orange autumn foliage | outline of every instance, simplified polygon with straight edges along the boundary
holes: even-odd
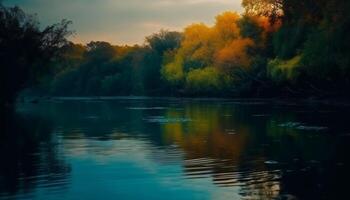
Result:
[[[203,68],[208,66],[212,66],[222,62],[217,62],[217,57],[216,55],[222,51],[228,55],[232,55],[237,54],[239,50],[244,51],[239,53],[240,54],[245,53],[245,48],[241,45],[252,45],[252,43],[245,39],[241,39],[239,26],[237,22],[239,21],[240,17],[237,13],[229,12],[224,12],[224,13],[216,17],[216,22],[213,27],[209,27],[202,23],[198,24],[193,24],[187,27],[184,32],[184,37],[180,47],[177,53],[178,56],[182,57],[185,62],[198,61],[201,63],[200,66],[195,66],[195,68]],[[236,55],[235,58],[239,58],[243,55]],[[242,60],[244,61],[243,65],[247,64],[246,60]],[[235,60],[235,63],[242,61],[240,60]],[[235,48],[239,48],[236,51]]]
[[[215,56],[216,66],[218,66],[226,72],[233,68],[237,67],[241,67],[245,69],[249,68],[250,64],[250,58],[246,52],[248,47],[250,47],[254,45],[253,41],[247,38],[241,39],[242,38],[234,40],[233,41],[223,48],[217,52]]]
[[[254,48],[260,46],[264,46],[266,42],[268,34],[274,30],[274,28],[266,17],[249,17],[250,21],[256,28],[261,30],[258,37],[260,41],[247,37],[243,35],[240,24],[244,17],[234,12],[224,12],[216,17],[216,21],[213,27],[208,26],[202,23],[193,24],[185,28],[182,41],[180,46],[174,53],[172,59],[167,58],[167,62],[163,64],[162,74],[166,80],[171,83],[183,82],[186,88],[192,88],[195,86],[197,92],[206,92],[206,88],[209,83],[219,88],[223,85],[229,85],[235,78],[234,72],[238,69],[246,71],[250,69],[251,62],[251,57],[248,53],[249,48]],[[215,84],[208,80],[215,80]],[[210,79],[207,77],[214,77]]]

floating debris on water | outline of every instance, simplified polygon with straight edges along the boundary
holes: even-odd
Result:
[[[163,110],[167,108],[165,107],[129,107],[126,109],[133,110]]]
[[[306,126],[302,125],[302,126],[297,127],[297,129],[302,130],[310,130],[321,131],[329,129],[327,128],[329,127],[314,126]]]
[[[287,123],[280,124],[277,126],[291,128],[296,127],[302,125],[302,123],[296,122],[285,122]]]
[[[279,163],[276,161],[271,160],[263,162],[268,165],[275,165]]]
[[[327,128],[329,127],[317,126],[308,126],[302,123],[298,122],[286,122],[288,123],[283,123],[278,125],[278,126],[287,128],[291,128],[301,130],[307,130],[312,131],[310,130],[317,131],[321,131],[329,129]]]
[[[187,122],[191,121],[191,119],[185,118],[167,118],[163,116],[152,116],[142,119],[150,123],[180,123]]]

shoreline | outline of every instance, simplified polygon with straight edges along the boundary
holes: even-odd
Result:
[[[288,98],[284,97],[262,98],[247,97],[243,98],[235,97],[230,98],[228,97],[188,97],[160,96],[22,96],[18,101],[18,103],[31,103],[35,104],[44,101],[84,101],[104,100],[108,101],[113,100],[165,100],[188,101],[198,101],[219,102],[223,101],[227,102],[248,103],[252,103],[257,102],[269,104],[280,104],[289,105],[293,104],[298,105],[306,105],[310,104],[315,105],[321,105],[344,106],[350,106],[350,98],[311,98],[313,97],[305,98]]]

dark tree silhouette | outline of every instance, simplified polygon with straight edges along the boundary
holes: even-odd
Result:
[[[18,7],[6,7],[0,4],[0,94],[0,107],[9,107],[14,104],[17,95],[20,90],[40,80],[44,74],[50,69],[47,64],[57,58],[60,52],[60,48],[67,43],[66,37],[72,33],[67,29],[71,21],[63,20],[59,23],[40,29],[39,23],[34,16],[26,14],[25,12]]]

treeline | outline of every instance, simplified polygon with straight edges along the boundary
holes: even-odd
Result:
[[[242,4],[246,10],[242,15],[232,12],[226,12],[217,16],[215,25],[210,27],[201,23],[189,25],[182,33],[162,31],[146,38],[144,46],[114,46],[105,42],[92,42],[84,46],[76,44],[70,44],[65,47],[66,51],[61,62],[56,64],[54,77],[49,88],[50,93],[54,95],[157,95],[200,96],[249,96],[256,97],[279,96],[305,96],[328,97],[347,96],[350,83],[349,42],[349,16],[346,11],[350,10],[348,1],[342,0],[307,0],[302,2],[294,0],[243,0]]]
[[[303,1],[291,0],[243,0],[243,5],[246,9],[246,14],[251,15],[260,15],[268,17],[272,23],[281,23],[280,28],[273,34],[270,43],[272,53],[266,65],[267,76],[271,81],[276,94],[282,94],[298,96],[339,97],[349,96],[350,76],[350,38],[349,31],[350,19],[348,13],[350,6],[350,1],[344,0],[307,0]]]
[[[277,31],[280,26],[278,23],[270,23],[268,17],[260,16],[242,16],[233,12],[226,12],[217,16],[215,25],[211,27],[201,23],[188,26],[182,33],[163,30],[145,38],[145,44],[141,46],[115,46],[105,42],[91,42],[85,46],[71,43],[63,48],[62,58],[51,67],[55,69],[52,75],[52,81],[45,83],[46,89],[51,95],[80,96],[133,95],[180,96],[226,96],[249,95],[263,95],[260,90],[268,87],[266,73],[260,70],[265,70],[270,51],[269,46],[271,35]]]
[[[225,12],[217,16],[215,24],[210,26],[200,23],[190,25],[181,32],[161,31],[146,38],[144,45],[126,46],[113,45],[102,41],[91,42],[86,45],[70,43],[66,39],[70,33],[67,29],[69,22],[65,21],[42,30],[34,18],[25,14],[18,8],[6,8],[1,6],[0,13],[1,84],[2,102],[10,102],[18,91],[37,82],[42,83],[36,89],[46,94],[60,96],[102,96],[125,95],[181,96],[258,97],[288,96],[299,97],[348,97],[350,84],[350,63],[349,18],[350,2],[345,0],[307,0],[303,1],[289,0],[243,0],[244,13]]]
[[[98,41],[89,43],[85,46],[71,43],[65,46],[62,50],[62,57],[50,67],[55,69],[52,75],[52,81],[46,82],[46,90],[53,95],[73,96],[108,95],[162,95],[170,89],[166,80],[162,77],[161,72],[164,55],[178,48],[181,42],[182,34],[175,32],[169,32],[163,31],[146,38],[146,45],[141,46],[137,45],[133,46],[115,46],[105,42]]]

